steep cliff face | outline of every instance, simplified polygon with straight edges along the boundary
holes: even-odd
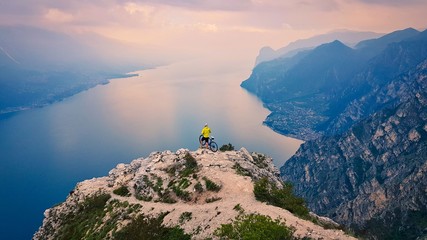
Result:
[[[391,82],[378,90],[377,101],[383,101],[387,107],[368,118],[352,126],[346,133],[330,137],[324,137],[304,143],[294,156],[281,168],[282,178],[295,184],[296,193],[308,200],[308,205],[316,212],[330,217],[340,223],[350,226],[362,234],[380,239],[414,239],[419,236],[426,236],[427,218],[427,80],[427,60],[408,73]]]
[[[135,160],[128,164],[120,164],[105,177],[96,178],[79,183],[62,204],[46,210],[43,225],[35,235],[33,239],[126,239],[124,231],[134,231],[138,234],[149,234],[157,230],[156,234],[172,234],[169,239],[187,239],[190,235],[194,239],[219,238],[212,233],[223,224],[229,223],[242,213],[256,213],[278,219],[294,229],[293,235],[300,238],[307,237],[318,239],[353,239],[339,230],[327,230],[309,221],[300,219],[284,209],[257,201],[254,195],[254,181],[266,179],[274,185],[281,186],[279,172],[274,166],[270,157],[256,153],[250,153],[245,150],[212,153],[206,150],[189,151],[182,148],[175,153],[169,151],[152,153],[149,157]],[[175,238],[179,233],[186,238]]]
[[[384,108],[390,100],[401,101],[404,95],[390,92],[395,97],[391,99],[387,92],[379,92],[388,84],[414,68],[427,57],[427,31],[419,32],[413,29],[407,29],[389,34],[379,39],[364,42],[355,49],[350,48],[337,41],[322,45],[312,50],[297,55],[292,58],[280,59],[260,64],[254,69],[250,78],[242,83],[243,87],[256,94],[272,112],[264,123],[279,133],[305,140],[315,139],[323,135],[333,135],[345,132],[355,123]]]

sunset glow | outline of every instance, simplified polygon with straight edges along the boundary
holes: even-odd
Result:
[[[424,30],[427,26],[425,15],[427,8],[427,1],[419,0],[404,1],[400,0],[387,1],[383,0],[368,1],[364,0],[329,0],[325,1],[305,0],[278,1],[274,0],[249,0],[227,1],[222,0],[192,1],[172,1],[168,0],[156,1],[149,0],[131,1],[110,0],[96,1],[62,1],[42,0],[20,1],[4,1],[0,3],[0,20],[2,24],[13,25],[31,25],[67,33],[71,35],[95,33],[142,47],[138,54],[152,55],[156,54],[169,58],[181,56],[198,56],[220,51],[237,53],[242,57],[254,58],[260,48],[267,45],[277,49],[292,41],[339,29],[343,29],[384,33],[409,27]]]

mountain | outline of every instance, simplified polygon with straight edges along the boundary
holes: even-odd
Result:
[[[421,33],[417,30],[412,28],[409,28],[405,29],[396,31],[375,39],[370,39],[359,42],[355,47],[357,49],[365,49],[365,52],[370,54],[374,56],[384,50],[386,46],[392,43],[396,43],[409,38],[415,37]]]
[[[331,135],[344,132],[354,123],[385,107],[381,100],[375,98],[378,90],[383,86],[423,61],[427,56],[427,33],[409,29],[398,32],[393,32],[379,39],[365,42],[355,49],[347,47],[339,41],[335,41],[298,54],[291,58],[282,58],[260,64],[254,68],[250,77],[240,85],[258,96],[272,112],[265,120],[265,124],[280,133],[305,140],[314,139],[323,135]],[[374,54],[371,48],[378,48],[379,44],[383,50]]]
[[[328,112],[329,102],[347,87],[349,79],[354,77],[363,65],[360,55],[353,49],[338,41],[333,42],[321,45],[312,50],[302,52],[291,58],[279,59],[262,63],[255,67],[249,79],[242,82],[241,86],[251,92],[255,93],[265,104],[272,112],[264,122],[274,130],[280,133],[302,139],[308,139],[320,136],[316,128],[329,119]]]
[[[346,130],[353,124],[386,107],[391,103],[404,101],[407,96],[402,92],[396,92],[391,88],[386,90],[385,86],[390,86],[390,82],[395,82],[402,75],[413,69],[427,58],[427,31],[423,31],[415,36],[402,41],[389,44],[382,52],[369,60],[367,67],[354,78],[352,85],[343,92],[341,96],[346,96],[346,99],[342,97],[330,105],[330,108],[335,110],[339,114],[330,119],[325,132],[330,135],[342,132]]]
[[[19,66],[24,69],[43,71],[55,69],[60,70],[90,71],[99,70],[112,69],[117,72],[130,71],[129,67],[140,66],[145,62],[143,55],[135,59],[129,55],[137,49],[114,40],[94,34],[79,34],[71,36],[67,34],[29,26],[20,25],[18,26],[0,26],[0,52],[6,52],[19,62]],[[121,63],[126,62],[127,67]]]
[[[259,63],[273,60],[277,58],[286,58],[291,57],[295,55],[299,52],[312,49],[320,45],[337,40],[343,42],[347,45],[352,46],[357,43],[363,40],[375,38],[380,36],[384,34],[369,32],[362,32],[345,30],[341,30],[332,32],[311,37],[307,39],[303,39],[292,42],[286,46],[276,50],[274,50],[270,47],[262,47],[257,57],[255,65],[258,65]]]
[[[354,63],[355,55],[353,50],[339,41],[335,41],[330,43],[324,44],[306,53],[299,54],[288,61],[283,60],[279,60],[261,64],[254,69],[254,73],[255,77],[243,82],[242,87],[254,92],[266,102],[283,101],[310,96],[316,93],[327,91],[338,84],[343,84],[343,81],[348,78],[351,73],[350,68]],[[282,66],[276,63],[284,64]]]
[[[287,161],[281,169],[282,178],[294,184],[296,194],[303,196],[308,202],[308,206],[317,213],[328,217],[355,230],[358,234],[371,239],[424,239],[427,235],[426,229],[427,215],[427,174],[427,60],[423,60],[419,65],[389,82],[377,91],[376,98],[381,99],[386,107],[376,112],[369,117],[355,124],[345,133],[332,136],[327,136],[305,142],[293,157]]]
[[[283,205],[295,212],[304,212],[305,207],[292,193],[290,186],[281,182],[278,170],[273,166],[271,158],[259,153],[250,153],[243,148],[238,151],[219,152],[215,153],[202,149],[192,152],[181,148],[175,153],[169,151],[155,152],[146,158],[137,159],[128,164],[120,164],[106,176],[80,182],[70,193],[65,202],[46,210],[43,224],[32,239],[68,239],[72,236],[77,239],[188,239],[220,239],[220,236],[229,236],[225,239],[232,239],[233,229],[238,230],[236,234],[253,234],[250,239],[273,239],[272,235],[279,239],[290,239],[292,235],[296,238],[333,239],[354,239],[340,230],[326,229],[320,226],[336,227],[336,223],[313,214],[305,216],[318,224],[297,217],[289,211],[276,206],[288,200],[293,201]],[[277,193],[282,194],[278,201],[267,200]]]
[[[119,77],[124,77],[124,73],[150,66],[141,59],[133,58],[130,53],[136,50],[100,36],[91,36],[96,42],[90,43],[66,34],[28,26],[0,26],[0,114],[8,113],[36,107],[41,107],[100,84],[108,83],[108,78]]]

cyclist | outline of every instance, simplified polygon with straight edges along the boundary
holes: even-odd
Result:
[[[208,148],[208,143],[211,131],[210,128],[209,129],[207,122],[204,126],[204,127],[201,132],[202,136],[203,134],[202,140],[201,142],[205,141],[206,145],[205,147]],[[201,148],[203,147],[201,146],[200,146]]]

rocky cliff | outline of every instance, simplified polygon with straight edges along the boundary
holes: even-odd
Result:
[[[403,74],[405,74],[427,58],[427,31],[419,32],[413,29],[406,29],[388,34],[378,39],[362,42],[354,50],[337,41],[322,45],[312,50],[300,53],[291,58],[278,59],[262,63],[255,67],[250,77],[245,81],[241,85],[261,98],[265,104],[272,112],[264,123],[279,133],[305,140],[311,140],[323,135],[333,135],[345,132],[355,123],[388,106],[383,102],[388,100],[384,94],[378,98],[379,90]],[[401,101],[402,95],[394,94],[395,101]]]
[[[286,224],[295,238],[309,237],[313,239],[352,239],[340,230],[328,230],[311,222],[297,217],[287,210],[258,201],[254,194],[254,182],[262,181],[271,183],[275,191],[283,187],[278,171],[274,166],[270,157],[256,153],[250,153],[246,150],[219,152],[215,153],[205,150],[190,151],[182,149],[174,153],[169,151],[152,153],[146,158],[137,159],[128,164],[120,164],[105,177],[96,178],[79,183],[63,203],[45,211],[45,218],[38,232],[34,235],[34,239],[129,239],[125,234],[131,232],[137,234],[132,237],[137,238],[138,234],[154,236],[166,236],[160,234],[171,234],[168,239],[216,239],[215,230],[232,221],[242,215],[255,214],[275,219],[275,223]],[[311,214],[311,218],[324,225],[329,221]],[[328,225],[336,225],[330,221]]]
[[[304,143],[294,156],[281,168],[282,179],[294,183],[296,193],[307,199],[309,207],[318,213],[329,217],[356,230],[361,234],[375,239],[415,239],[421,236],[427,237],[427,99],[427,59],[415,68],[376,90],[377,94],[369,97],[372,101],[380,102],[387,107],[351,127],[349,131],[334,136],[324,137]],[[359,109],[369,108],[366,100],[364,104],[359,104]],[[357,104],[348,107],[356,109]]]

